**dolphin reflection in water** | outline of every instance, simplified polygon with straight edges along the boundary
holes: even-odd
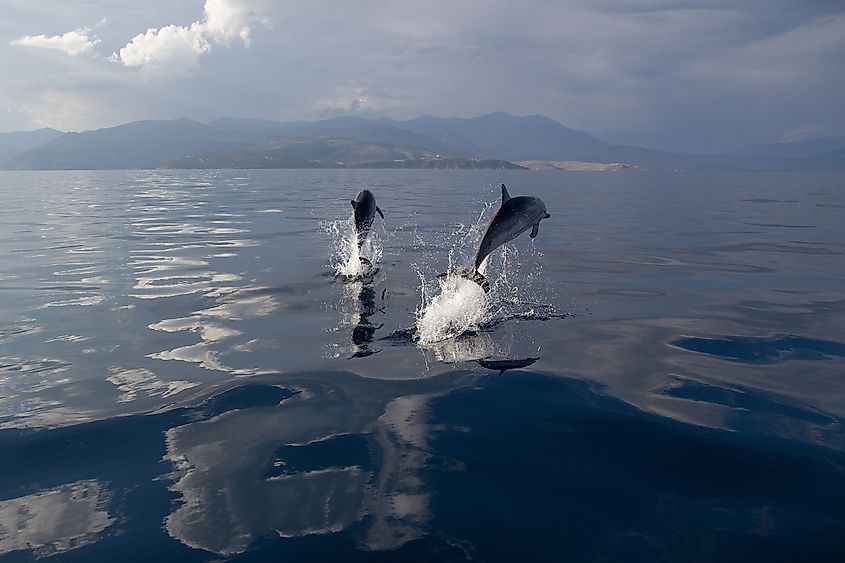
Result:
[[[529,357],[522,359],[511,359],[499,360],[481,359],[475,360],[480,366],[493,371],[499,371],[499,375],[502,375],[507,370],[524,368],[532,365],[541,358],[537,357]]]
[[[481,240],[474,262],[472,270],[463,275],[481,286],[485,292],[490,292],[490,282],[478,271],[486,257],[499,247],[509,242],[530,228],[530,236],[533,240],[538,234],[540,221],[550,217],[542,200],[531,196],[523,196],[511,197],[507,190],[506,186],[501,184],[502,198],[500,207],[490,222]]]
[[[359,318],[352,332],[352,341],[355,347],[355,351],[350,358],[360,358],[372,355],[381,351],[380,349],[374,351],[371,346],[374,340],[374,336],[377,331],[383,327],[383,323],[377,325],[370,322],[369,318],[377,312],[384,313],[384,309],[376,307],[376,293],[374,289],[368,285],[361,284],[361,288],[358,294]],[[382,301],[384,301],[386,289],[382,291]]]

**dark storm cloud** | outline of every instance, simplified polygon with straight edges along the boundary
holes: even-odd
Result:
[[[203,119],[226,115],[289,119],[310,119],[346,113],[404,118],[424,114],[469,116],[498,110],[519,114],[541,113],[614,142],[637,143],[678,150],[718,150],[754,141],[845,132],[845,104],[839,94],[845,86],[845,13],[838,2],[707,2],[661,1],[464,1],[390,2],[371,0],[356,3],[322,0],[304,3],[245,0],[214,0],[171,3],[159,0],[122,8],[120,2],[92,1],[72,11],[57,1],[52,9],[12,0],[11,16],[0,23],[0,61],[9,71],[3,76],[0,97],[5,108],[0,126],[5,130],[42,125],[70,128],[105,126],[132,119],[186,116]],[[77,29],[89,30],[86,37],[99,43],[75,55],[20,42],[24,36],[55,38]]]

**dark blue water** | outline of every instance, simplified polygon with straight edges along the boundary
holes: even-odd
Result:
[[[251,171],[2,173],[0,182],[0,560],[52,560],[537,561],[845,561],[845,226],[845,175],[674,173],[343,171]],[[512,194],[542,196],[551,214],[533,243],[526,234],[494,257],[489,315],[458,338],[422,345],[413,339],[423,280],[429,297],[438,290],[436,275],[472,251],[482,211],[497,200],[497,182],[506,182]],[[386,216],[374,232],[383,254],[373,277],[355,282],[334,277],[336,226],[351,213],[349,201],[361,187],[371,188]]]

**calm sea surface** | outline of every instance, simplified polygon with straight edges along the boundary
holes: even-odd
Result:
[[[845,174],[639,173],[337,170],[329,171],[0,172],[0,560],[151,561],[287,560],[294,561],[845,561]],[[494,284],[484,321],[459,337],[421,346],[414,336],[417,315],[440,291],[436,275],[469,258],[484,223],[497,206],[499,181],[513,194],[541,196],[551,214],[533,242],[525,234],[492,257],[490,277]],[[377,272],[364,281],[338,278],[334,268],[354,196],[363,187],[373,191],[386,218],[375,221],[374,238],[382,253]]]

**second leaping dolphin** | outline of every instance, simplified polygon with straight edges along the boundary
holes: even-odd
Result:
[[[472,270],[465,276],[478,284],[488,293],[490,289],[490,283],[478,270],[486,257],[499,247],[515,238],[530,228],[531,232],[529,236],[533,239],[537,236],[540,221],[550,217],[542,200],[538,198],[527,196],[511,197],[508,192],[506,186],[501,184],[502,200],[501,205],[488,226],[482,238],[477,252]]]
[[[360,191],[354,200],[350,200],[353,208],[354,222],[357,235],[358,248],[360,249],[367,237],[376,213],[384,220],[384,215],[382,211],[376,204],[375,198],[369,190],[365,189]],[[368,259],[361,257],[361,261],[365,263],[369,263]]]

